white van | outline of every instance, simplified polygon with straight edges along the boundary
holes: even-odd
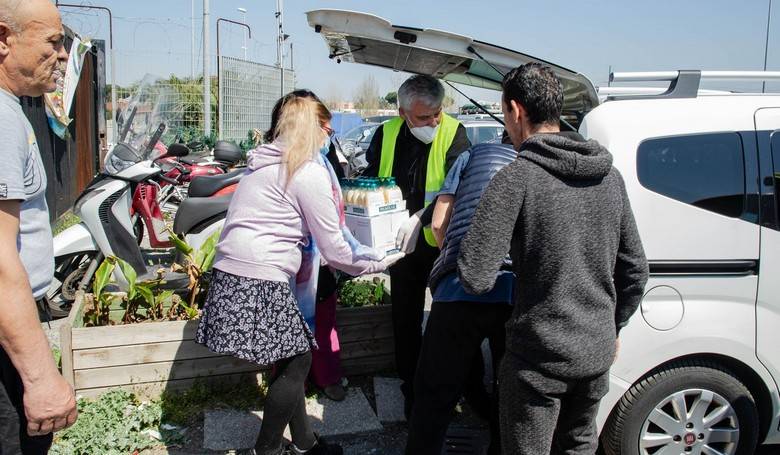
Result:
[[[623,175],[652,273],[641,306],[622,333],[619,357],[611,371],[611,388],[601,405],[598,421],[603,449],[610,455],[721,454],[753,454],[758,443],[780,444],[780,404],[777,381],[780,377],[780,160],[780,94],[744,94],[698,91],[701,78],[759,79],[780,78],[779,73],[736,73],[685,71],[615,75],[615,81],[645,82],[668,81],[669,89],[660,93],[643,90],[628,96],[612,96],[601,102],[592,84],[581,74],[521,53],[444,31],[398,26],[374,15],[336,10],[318,10],[307,13],[309,24],[324,37],[330,55],[339,61],[368,64],[413,73],[428,74],[446,81],[499,90],[503,75],[512,68],[533,61],[549,64],[563,82],[565,95],[562,124],[602,143],[614,154],[614,164]]]

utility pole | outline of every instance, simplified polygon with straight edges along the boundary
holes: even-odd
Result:
[[[210,94],[210,69],[209,67],[210,59],[209,50],[210,52],[209,41],[210,25],[209,0],[203,0],[203,91],[204,113],[204,135],[208,137],[211,133],[211,117]]]
[[[195,0],[191,0],[191,79],[195,80],[195,63],[196,57],[195,52],[195,8],[194,6]]]
[[[766,36],[765,51],[764,64],[763,68],[765,72],[767,69],[768,45],[769,43],[770,23],[771,19],[771,14],[772,0],[769,0],[769,8],[767,18]],[[766,85],[765,79],[762,84],[762,93],[765,93]]]
[[[277,65],[280,69],[280,88],[281,96],[284,96],[285,92],[284,85],[284,75],[283,52],[283,45],[285,38],[283,30],[283,0],[277,0],[277,7],[276,16],[278,24],[277,49]]]
[[[247,58],[247,49],[248,51],[247,42],[247,36],[248,35],[244,34],[244,44],[242,48],[244,52],[244,59],[246,62]],[[243,14],[242,22],[245,24],[247,23],[246,18],[247,11],[244,7],[240,7],[236,9]]]

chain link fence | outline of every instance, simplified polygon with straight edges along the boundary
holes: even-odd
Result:
[[[224,56],[220,58],[219,75],[219,106],[218,124],[219,138],[239,142],[246,140],[254,129],[264,132],[269,128],[272,108],[283,93],[287,93],[295,89],[295,73],[291,70],[284,69],[284,90],[281,89],[282,70],[276,67]]]

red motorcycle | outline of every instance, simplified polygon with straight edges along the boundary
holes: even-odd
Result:
[[[144,231],[148,231],[149,243],[152,248],[172,248],[172,243],[168,240],[166,218],[166,214],[172,216],[178,208],[178,204],[187,197],[207,198],[224,196],[233,193],[246,169],[240,168],[230,171],[228,169],[238,163],[243,155],[239,147],[230,142],[218,141],[215,146],[213,160],[202,162],[185,157],[161,159],[159,162],[165,172],[155,180],[138,184],[134,192],[131,213],[134,219],[134,230],[139,244],[142,242]],[[166,147],[159,142],[155,148],[163,155],[168,151]]]

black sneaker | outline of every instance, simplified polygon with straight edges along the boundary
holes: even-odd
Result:
[[[304,454],[309,455],[343,455],[343,450],[340,445],[326,442],[322,437],[317,436],[316,444],[308,450],[302,451],[293,444],[291,443],[287,448],[285,454],[294,455],[300,455]]]
[[[328,386],[323,389],[324,394],[330,399],[334,401],[343,401],[347,394],[346,390],[341,384],[337,383]]]

